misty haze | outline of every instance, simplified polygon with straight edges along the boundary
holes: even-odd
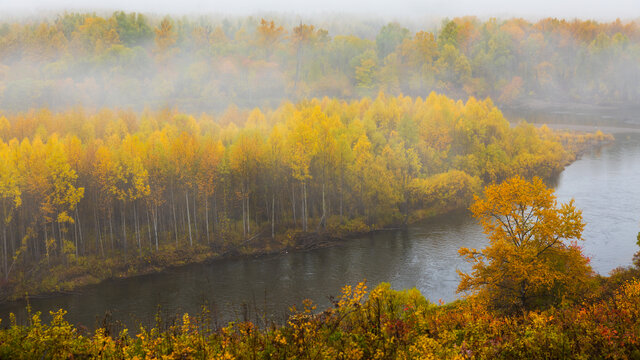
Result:
[[[640,352],[640,3],[624,0],[520,3],[503,1],[295,2],[123,1],[33,0],[0,4],[0,359],[110,358],[250,359],[639,358]]]

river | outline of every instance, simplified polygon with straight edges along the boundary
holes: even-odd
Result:
[[[101,322],[107,311],[114,320],[135,328],[140,324],[151,325],[157,312],[171,317],[187,312],[195,315],[205,304],[220,324],[229,321],[247,319],[255,321],[263,317],[280,322],[286,317],[289,307],[309,298],[321,309],[330,305],[329,295],[338,295],[345,284],[354,284],[366,279],[369,287],[388,281],[394,289],[417,288],[431,301],[450,301],[457,298],[456,289],[459,280],[456,270],[466,271],[470,267],[457,254],[459,247],[482,248],[488,243],[478,224],[465,211],[435,218],[412,226],[405,230],[381,232],[328,248],[255,258],[240,258],[186,266],[161,273],[105,282],[81,289],[78,293],[31,300],[30,304],[34,311],[48,312],[62,307],[69,311],[67,318],[70,322],[93,328]],[[640,228],[640,133],[636,130],[609,128],[616,138],[615,143],[587,153],[568,167],[557,179],[556,193],[560,201],[575,199],[576,206],[581,209],[587,225],[584,232],[584,253],[592,259],[593,268],[600,274],[606,274],[614,268],[631,264],[633,254],[637,251],[636,236]],[[9,312],[16,313],[19,322],[26,321],[25,302],[14,302],[0,305],[0,317],[6,326]]]

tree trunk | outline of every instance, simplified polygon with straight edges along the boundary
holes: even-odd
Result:
[[[61,225],[62,224],[58,221],[56,221],[52,222],[52,227],[53,227],[55,222],[57,222],[58,226],[58,232],[60,240],[60,252],[64,259],[65,264],[66,262],[66,256],[64,256],[64,242],[62,234]]]
[[[208,198],[205,194],[205,222],[206,228],[207,244],[210,244],[209,222],[208,205]]]
[[[172,209],[174,224],[174,230],[176,246],[178,245],[178,240],[177,223],[175,205],[175,201],[174,196],[173,185],[171,188],[171,193]]]
[[[109,209],[109,220],[110,238],[111,249],[113,252],[114,248],[114,241],[113,230],[112,221],[112,217],[111,206]]]
[[[193,212],[194,222],[195,237],[196,241],[197,242],[199,238],[198,230],[197,213],[197,186],[196,188],[196,192],[194,192]]]
[[[126,214],[125,202],[123,199],[122,204],[122,214],[121,212],[122,220],[123,240],[123,245],[124,255],[125,261],[127,258],[127,248],[126,225],[126,218],[125,214]]]
[[[47,260],[47,265],[49,265],[49,254],[48,237],[47,224],[45,223],[43,224],[44,232],[44,242]],[[6,240],[5,242],[5,247],[6,245]]]
[[[245,206],[246,208],[246,203],[244,198],[243,196],[242,203],[242,211],[243,229],[243,239],[246,239],[247,234],[246,233],[246,211]]]
[[[158,244],[158,229],[157,231],[158,226],[157,224],[158,220],[157,218],[158,216],[157,211],[158,213],[157,206],[155,206],[155,209],[153,213],[154,226],[155,240],[155,244],[156,250],[157,252],[159,247]]]
[[[5,280],[8,280],[8,263],[7,244],[6,225],[4,225],[3,228],[3,248],[4,262],[3,260],[4,270]],[[3,221],[4,223],[4,218]]]
[[[320,225],[324,228],[325,228],[326,220],[326,212],[325,193],[325,185],[323,182],[322,189],[322,218],[320,222]]]
[[[138,202],[134,201],[134,226],[136,235],[136,239],[138,244],[139,250],[140,255],[142,255],[141,242],[141,238],[140,234],[138,218],[137,213],[137,203]]]
[[[403,224],[403,225],[407,225],[409,217],[409,197],[410,195],[408,191],[405,191],[405,199],[404,203],[405,213]]]
[[[307,197],[306,186],[306,182],[303,182],[303,215],[303,231],[307,233],[308,227],[308,216]]]
[[[213,221],[214,219],[213,226],[213,232],[215,236],[219,223],[217,205],[217,198],[214,192],[214,194],[213,201],[214,199],[213,206],[214,204],[213,213]]]
[[[83,256],[85,253],[85,243],[83,237],[82,228],[79,215],[78,208],[76,204],[76,210],[75,208],[76,216],[76,221],[78,226],[78,230],[79,234],[80,242],[83,248]]]
[[[272,193],[272,197],[271,216],[271,233],[272,239],[275,239],[275,193]]]
[[[98,248],[100,249],[102,257],[104,258],[104,252],[102,239],[100,225],[99,219],[97,215],[97,210],[95,206],[94,208],[94,215],[96,227],[96,239],[97,241],[96,246],[97,246],[96,250],[97,252]]]
[[[149,242],[149,249],[152,250],[153,243],[152,234],[152,229],[151,225],[149,211],[150,213],[149,207],[146,208],[147,227]]]
[[[294,228],[297,224],[296,213],[296,208],[295,203],[296,205],[295,194],[295,186],[296,185],[292,184],[292,204],[293,214]]]
[[[340,179],[340,216],[342,219],[343,213],[343,203],[344,195],[343,197],[344,191],[344,170],[341,168],[340,174],[341,172]]]
[[[76,220],[74,222],[74,234],[75,252],[75,257],[77,260],[78,256],[78,244],[79,246],[78,239],[77,221],[77,217]]]
[[[192,236],[190,218],[190,214],[188,196],[188,191],[185,191],[186,207],[187,215],[188,229],[190,246],[192,246],[193,245],[192,240]]]

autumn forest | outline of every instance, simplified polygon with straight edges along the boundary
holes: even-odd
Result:
[[[152,17],[134,13],[116,12],[107,17],[88,13],[66,13],[53,16],[49,20],[0,22],[0,108],[6,111],[23,111],[49,105],[60,111],[80,103],[96,108],[119,107],[141,110],[146,106],[156,109],[168,105],[187,112],[224,111],[231,103],[243,108],[280,106],[280,101],[327,97],[345,99],[358,99],[364,96],[375,97],[380,90],[390,95],[425,96],[434,91],[458,99],[491,97],[495,102],[504,105],[530,104],[536,101],[597,103],[637,103],[640,95],[640,24],[636,22],[546,19],[530,22],[523,19],[483,20],[472,17],[457,18],[433,24],[417,25],[411,30],[394,21],[387,24],[348,18],[318,19],[316,23],[296,23],[293,18],[217,17]]]
[[[380,95],[374,99],[349,102],[327,99],[285,104],[265,114],[260,110],[242,111],[232,107],[217,119],[204,115],[197,118],[168,110],[141,113],[105,110],[92,114],[79,109],[56,113],[44,109],[2,118],[7,141],[2,143],[3,173],[3,274],[8,286],[16,286],[15,294],[28,289],[59,290],[65,278],[80,277],[95,281],[116,275],[111,271],[144,271],[136,268],[117,269],[136,256],[146,266],[167,266],[169,262],[227,252],[273,251],[306,241],[299,233],[324,232],[337,236],[415,221],[422,217],[467,207],[483,185],[516,175],[552,177],[585,146],[608,140],[604,134],[580,134],[559,133],[525,124],[512,127],[490,100],[478,101],[472,98],[465,104],[434,93],[425,99]],[[38,288],[24,274],[47,274]]]
[[[618,140],[594,127],[582,132],[529,123],[526,118],[504,115],[501,109],[545,109],[568,103],[580,108],[632,107],[640,101],[640,21],[487,19],[460,17],[418,27],[394,22],[318,18],[316,23],[281,17],[156,16],[119,11],[109,14],[66,12],[50,17],[0,19],[0,303],[38,296],[56,296],[107,280],[161,272],[188,264],[316,250],[381,230],[396,231],[428,219],[454,213],[476,218],[488,240],[486,249],[460,248],[459,253],[471,270],[458,271],[460,300],[435,305],[416,290],[393,290],[384,282],[369,291],[364,283],[346,287],[325,311],[307,300],[282,323],[239,321],[214,327],[207,309],[169,323],[158,316],[153,327],[122,329],[105,320],[97,329],[83,329],[65,321],[65,310],[52,309],[50,323],[27,305],[27,322],[13,316],[0,322],[0,358],[177,358],[263,359],[558,358],[636,358],[640,353],[640,259],[608,275],[595,273],[580,244],[585,223],[574,201],[558,202],[552,186],[564,169],[586,153]]]

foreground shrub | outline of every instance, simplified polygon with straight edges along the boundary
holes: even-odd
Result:
[[[135,335],[127,329],[112,335],[108,327],[97,329],[93,334],[84,334],[64,320],[65,311],[54,312],[51,324],[43,324],[38,313],[33,314],[28,326],[17,325],[13,316],[6,329],[0,330],[0,359],[66,359],[75,358],[127,359],[448,359],[579,358],[640,359],[640,280],[635,279],[621,286],[612,297],[591,303],[573,304],[515,315],[503,315],[490,310],[479,301],[463,300],[445,305],[436,305],[429,302],[415,289],[400,291],[392,290],[388,284],[381,284],[368,294],[365,283],[345,287],[330,309],[320,312],[308,300],[300,310],[295,309],[286,324],[279,326],[272,324],[260,329],[250,322],[231,323],[220,329],[214,329],[205,314],[193,317],[185,314],[179,324],[167,325],[159,321],[152,329],[140,328]]]

